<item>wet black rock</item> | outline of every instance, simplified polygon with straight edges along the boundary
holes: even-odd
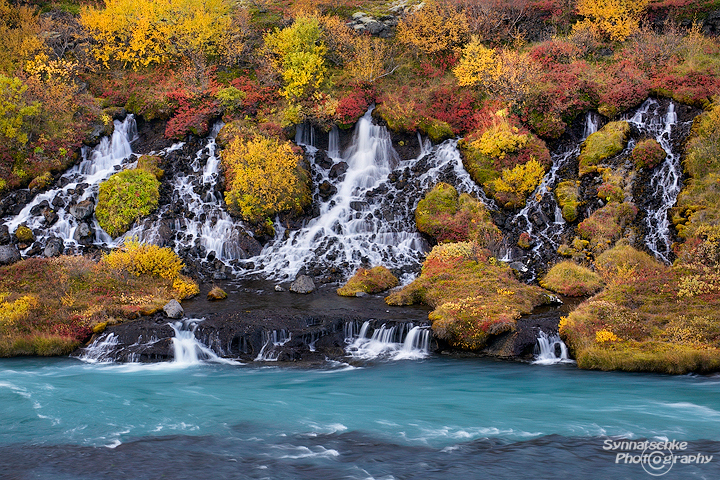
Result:
[[[48,239],[43,252],[45,257],[49,257],[47,258],[58,256],[62,254],[64,250],[64,243],[62,239],[57,237],[53,237]]]
[[[12,239],[7,225],[2,224],[1,226],[0,224],[0,245],[6,245],[10,243],[11,243]]]
[[[94,209],[94,203],[90,200],[84,200],[70,207],[69,211],[72,216],[79,220],[83,220],[89,218],[93,215]]]
[[[348,164],[342,161],[337,163],[332,166],[328,175],[331,179],[335,179],[340,177],[345,174],[348,169]]]
[[[322,199],[327,200],[331,197],[337,193],[337,188],[330,183],[329,181],[325,180],[318,187],[319,194]]]
[[[0,245],[0,265],[8,265],[16,262],[21,259],[20,253],[15,245]]]
[[[87,223],[83,222],[78,225],[74,233],[73,238],[78,244],[85,245],[89,245],[93,243],[94,239],[94,231]]]
[[[46,226],[50,226],[57,222],[59,218],[57,214],[53,209],[49,208],[45,208],[42,212],[43,218],[44,216],[44,221]]]
[[[325,169],[329,169],[332,168],[334,163],[332,159],[328,156],[326,152],[320,149],[315,156],[315,163]]]

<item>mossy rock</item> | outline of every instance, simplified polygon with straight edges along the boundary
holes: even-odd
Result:
[[[579,197],[579,181],[563,181],[558,184],[554,191],[556,199],[560,208],[561,208],[563,218],[568,222],[574,222],[577,218],[577,209],[580,204]]]
[[[418,126],[420,131],[428,136],[433,142],[438,143],[449,138],[453,137],[454,133],[451,125],[446,122],[435,119],[424,119]]]
[[[43,190],[52,184],[53,178],[50,172],[45,172],[45,173],[34,178],[30,183],[28,187],[30,190],[37,189]]]
[[[20,243],[29,244],[35,241],[35,237],[33,232],[28,226],[22,225],[17,228],[15,232],[15,236]]]
[[[597,196],[606,202],[622,202],[625,196],[624,191],[618,185],[611,183],[604,183],[597,189]]]
[[[360,268],[348,282],[337,290],[337,295],[350,297],[355,296],[359,293],[364,293],[373,294],[382,292],[397,286],[399,282],[397,278],[386,268],[382,266],[379,266],[369,269]]]
[[[579,172],[580,176],[597,171],[597,168],[600,163],[620,153],[626,147],[630,133],[630,125],[625,121],[617,121],[608,123],[602,128],[588,137],[583,144],[579,159]]]
[[[162,159],[158,156],[150,155],[142,155],[138,160],[137,165],[137,169],[148,172],[155,176],[159,180],[163,179],[164,174],[164,170],[158,167],[162,163]]]
[[[113,175],[105,181],[100,184],[98,200],[95,212],[99,225],[110,235],[114,238],[126,232],[136,220],[149,214],[157,208],[158,204],[160,183],[154,175],[145,171],[136,169],[123,171]]]
[[[667,154],[660,144],[655,139],[646,139],[637,143],[632,152],[632,157],[637,168],[646,168],[651,169],[657,166],[666,158]]]
[[[478,200],[465,193],[459,195],[454,187],[445,183],[439,183],[419,202],[415,212],[415,219],[418,230],[434,238],[440,243],[466,241],[475,241],[484,246],[502,239],[502,234],[494,224],[484,205]]]
[[[602,289],[603,284],[600,276],[588,268],[577,264],[571,261],[563,261],[552,267],[540,282],[541,286],[555,292],[563,295],[576,297],[592,295]]]
[[[227,298],[227,294],[224,290],[219,287],[215,286],[209,291],[207,295],[207,299],[210,301],[216,301],[223,300]]]

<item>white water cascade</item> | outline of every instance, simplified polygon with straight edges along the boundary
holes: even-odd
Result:
[[[367,334],[370,327],[370,322],[366,320],[363,324],[357,337],[353,338],[346,338],[346,352],[353,358],[363,360],[385,359],[394,360],[415,360],[427,357],[429,353],[430,329],[426,326],[415,326],[411,323],[387,327],[384,323],[380,328],[375,330],[368,339]]]
[[[662,147],[667,155],[663,163],[655,168],[651,176],[650,187],[651,196],[656,200],[645,211],[646,215],[645,220],[647,231],[645,238],[646,247],[658,258],[669,264],[672,244],[668,212],[675,203],[682,187],[682,176],[681,155],[673,147],[671,136],[673,130],[677,125],[677,116],[674,102],[670,102],[667,110],[663,116],[659,103],[653,99],[648,99],[643,104],[632,116],[625,119],[645,136],[655,139]],[[632,148],[633,144],[628,145],[628,149]]]
[[[16,215],[4,221],[10,232],[14,232],[19,225],[26,225],[36,233],[36,240],[41,243],[50,238],[54,237],[62,239],[65,247],[77,246],[80,237],[78,229],[89,227],[88,231],[94,244],[109,244],[113,242],[108,234],[101,229],[93,216],[85,218],[77,218],[71,214],[71,207],[76,204],[85,200],[96,202],[100,183],[121,169],[123,163],[128,161],[132,151],[131,142],[137,138],[137,128],[133,115],[128,115],[123,122],[115,120],[113,137],[103,137],[98,145],[92,150],[86,147],[81,149],[82,159],[81,163],[71,168],[61,176],[57,183],[57,187],[39,194]],[[49,225],[48,218],[41,213],[46,209],[53,210],[57,216]]]
[[[567,347],[558,334],[549,335],[543,331],[539,331],[535,351],[535,360],[531,363],[542,365],[551,365],[561,363],[575,363],[569,357],[568,351]]]
[[[566,226],[560,209],[552,192],[559,180],[559,171],[580,154],[581,141],[574,145],[551,154],[552,164],[550,169],[533,193],[529,196],[525,207],[520,210],[514,217],[512,221],[513,225],[523,225],[526,231],[534,241],[532,252],[534,256],[541,250],[550,249],[554,252],[559,245]],[[598,129],[599,116],[594,112],[588,112],[585,118],[582,141]],[[501,260],[507,262],[514,260],[512,253],[513,249],[507,246]],[[545,202],[549,207],[543,208]]]
[[[281,347],[291,340],[292,336],[291,333],[283,329],[279,330],[273,330],[270,332],[263,331],[264,344],[254,361],[274,362],[278,361],[279,351],[275,350],[276,347]]]
[[[420,266],[429,247],[414,227],[414,209],[424,193],[443,179],[451,178],[459,192],[472,193],[489,203],[481,189],[472,180],[463,167],[456,140],[449,140],[436,147],[418,137],[421,152],[417,158],[401,160],[392,146],[390,136],[386,128],[372,124],[371,110],[356,125],[351,146],[340,156],[337,129],[330,132],[328,155],[336,165],[343,161],[347,166],[345,173],[334,179],[330,176],[331,169],[326,169],[312,162],[313,176],[317,184],[327,181],[336,189],[335,193],[325,200],[316,196],[320,213],[299,230],[287,232],[279,222],[275,223],[276,238],[257,256],[250,259],[256,267],[251,273],[273,278],[291,278],[303,267],[319,264],[341,268],[350,273],[363,264],[378,265],[399,269]],[[312,155],[318,150],[313,146],[314,136],[312,127],[299,127],[296,139]]]
[[[225,262],[245,258],[245,254],[239,245],[240,238],[247,234],[241,222],[236,221],[225,211],[223,197],[215,188],[215,184],[220,174],[219,169],[220,162],[216,150],[215,139],[223,123],[218,123],[213,128],[207,140],[207,145],[196,153],[194,160],[190,164],[190,171],[178,172],[172,183],[172,190],[170,203],[163,206],[153,220],[137,224],[123,238],[137,237],[142,241],[159,244],[163,243],[160,233],[164,222],[169,222],[169,229],[176,233],[175,249],[179,251],[195,248],[202,249],[204,257],[210,254],[215,258]],[[173,151],[182,148],[183,144],[177,144],[158,154],[164,156]],[[189,213],[181,215],[169,215],[170,210],[181,207]]]
[[[208,362],[236,365],[241,363],[220,357],[211,349],[206,346],[197,339],[195,335],[195,331],[198,325],[203,319],[185,319],[185,320],[174,322],[169,324],[173,330],[175,335],[172,339],[173,345],[174,364],[185,366],[202,364]]]
[[[91,344],[84,348],[84,352],[78,359],[87,363],[112,363],[114,360],[114,353],[120,339],[113,333],[107,333],[100,336]]]

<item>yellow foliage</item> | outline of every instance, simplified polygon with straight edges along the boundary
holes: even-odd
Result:
[[[258,135],[248,140],[244,140],[238,137],[234,138],[223,152],[222,159],[227,182],[225,196],[226,201],[231,212],[251,222],[259,222],[280,212],[291,210],[299,211],[310,202],[309,175],[301,165],[301,156],[293,152],[289,143],[267,138]]]
[[[446,260],[454,258],[458,258],[475,259],[480,255],[481,248],[476,242],[456,242],[454,243],[447,243],[436,245],[426,257],[426,262],[435,259],[442,260]]]
[[[510,104],[521,103],[529,93],[534,83],[538,70],[537,65],[533,62],[528,53],[510,49],[497,50],[483,46],[478,37],[473,36],[472,40],[464,47],[462,57],[453,71],[460,85],[480,88],[484,92],[498,96]]]
[[[464,12],[455,8],[450,2],[425,1],[421,9],[404,18],[398,25],[398,38],[401,43],[412,46],[427,54],[435,54],[449,52],[466,42],[469,35],[468,21]]]
[[[29,105],[24,95],[28,87],[17,77],[10,78],[0,74],[0,138],[14,141],[20,144],[24,144],[28,141],[27,126],[28,119],[40,113],[40,105],[36,102]]]
[[[494,158],[503,159],[508,154],[516,152],[524,147],[529,141],[529,134],[520,134],[517,127],[511,126],[507,118],[507,110],[502,110],[496,113],[495,118],[494,125],[486,130],[479,139],[470,142],[470,146],[476,149],[484,155]]]
[[[192,0],[106,0],[104,9],[87,7],[82,10],[80,21],[91,34],[97,42],[94,52],[97,59],[107,67],[116,62],[124,66],[131,66],[135,69],[153,64],[160,64],[189,55],[197,55],[221,57],[234,54],[237,49],[238,26],[233,22],[231,3],[227,0],[205,0],[199,3]]]
[[[143,244],[135,240],[127,241],[121,249],[116,249],[104,257],[103,261],[112,268],[126,271],[137,276],[144,275],[149,275],[171,280],[177,279],[184,265],[182,261],[172,249],[151,244]]]
[[[40,35],[43,29],[43,21],[37,16],[37,12],[34,7],[10,5],[9,0],[0,0],[0,72],[12,74],[23,68],[24,64],[46,48],[45,43]]]
[[[0,326],[11,326],[17,321],[25,319],[30,311],[39,306],[38,300],[33,296],[25,295],[12,302],[3,301],[7,295],[2,295],[0,298]]]
[[[199,286],[194,282],[190,280],[183,276],[180,276],[174,280],[173,284],[173,288],[176,292],[178,298],[176,299],[180,300],[191,297],[199,293]]]
[[[577,23],[574,27],[574,31],[589,30],[598,38],[607,38],[614,41],[623,41],[638,29],[639,21],[650,0],[579,0],[577,6],[577,13],[587,18]]]
[[[282,75],[285,86],[281,91],[282,95],[289,99],[304,98],[322,85],[326,81],[327,73],[327,68],[325,64],[325,57],[327,50],[323,41],[319,21],[314,17],[301,17],[296,19],[292,26],[281,30],[276,28],[273,32],[265,35],[265,44],[274,56],[275,65]]]
[[[545,169],[540,163],[533,159],[524,164],[518,165],[511,169],[504,169],[500,178],[496,179],[489,183],[495,192],[506,192],[524,198],[538,186],[545,174]]]
[[[614,333],[605,329],[603,329],[596,332],[596,343],[603,343],[607,342],[618,341],[619,339]]]
[[[353,78],[361,82],[373,82],[388,73],[390,64],[393,57],[393,52],[389,43],[384,39],[372,36],[364,35],[356,37],[353,42],[353,54],[352,59],[347,66],[347,70]]]

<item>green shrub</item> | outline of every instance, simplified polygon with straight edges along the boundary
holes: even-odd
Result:
[[[440,243],[466,241],[474,241],[485,247],[501,240],[502,236],[499,230],[494,224],[484,205],[479,201],[467,194],[458,195],[456,189],[447,183],[439,183],[419,202],[415,212],[415,220],[419,231],[433,237]]]
[[[558,204],[561,209],[563,218],[569,222],[574,222],[577,218],[577,209],[580,204],[579,197],[579,182],[570,180],[561,182],[558,184],[554,191]]]
[[[162,159],[160,157],[152,155],[142,155],[138,160],[137,165],[137,169],[147,172],[155,176],[160,181],[164,175],[164,170],[158,167],[162,163]]]
[[[356,296],[356,294],[362,292],[371,294],[383,292],[398,285],[398,279],[386,268],[382,266],[379,266],[369,269],[360,268],[348,281],[348,282],[337,290],[337,294],[341,296]]]
[[[626,121],[609,122],[602,128],[588,137],[583,144],[579,159],[579,172],[580,176],[597,171],[597,167],[601,162],[610,158],[620,153],[625,147],[628,141],[630,130],[630,126]]]
[[[587,268],[570,261],[563,261],[552,267],[540,282],[541,286],[560,294],[568,296],[587,296],[595,293],[602,289],[602,281],[599,275]]]
[[[107,180],[100,184],[98,202],[95,212],[99,224],[111,237],[116,237],[126,232],[137,219],[147,215],[157,208],[159,196],[159,182],[155,175],[142,170],[126,170],[113,175]]]
[[[433,142],[438,143],[452,137],[454,133],[451,125],[446,122],[435,119],[423,119],[418,126],[419,130],[430,138]]]
[[[651,169],[658,165],[666,158],[667,154],[660,144],[655,139],[646,139],[637,143],[632,152],[632,157],[637,168],[646,168]]]

